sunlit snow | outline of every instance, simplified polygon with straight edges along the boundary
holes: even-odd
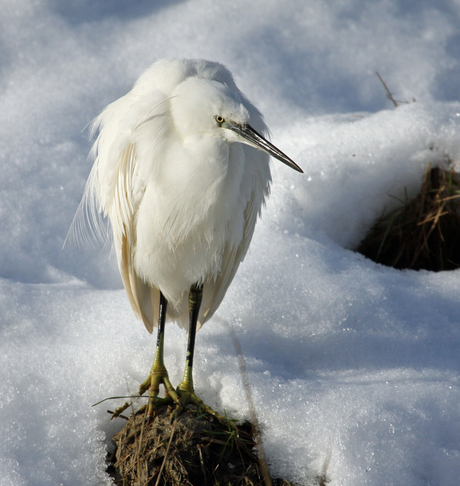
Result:
[[[105,455],[112,435],[125,424],[111,420],[106,410],[118,406],[119,400],[90,407],[102,398],[133,393],[150,369],[155,339],[132,314],[110,249],[61,249],[92,163],[86,159],[91,145],[84,128],[104,106],[129,90],[136,78],[155,60],[166,57],[204,58],[221,62],[232,71],[241,89],[264,114],[275,144],[304,168],[304,176],[274,163],[272,195],[258,225],[251,248],[217,314],[197,335],[195,387],[198,395],[215,408],[236,417],[250,417],[231,334],[233,327],[241,343],[271,473],[305,485],[320,472],[330,456],[327,472],[330,486],[457,485],[460,477],[460,272],[399,271],[379,266],[353,251],[377,216],[419,188],[427,163],[460,162],[460,6],[457,2],[369,1],[330,2],[322,1],[121,1],[1,0],[0,17],[0,144],[1,180],[0,221],[0,483],[5,486],[82,485],[112,484],[105,472]],[[185,354],[185,332],[171,324],[166,331],[166,361],[173,384],[180,381]],[[401,105],[395,109],[374,72],[378,71]]]

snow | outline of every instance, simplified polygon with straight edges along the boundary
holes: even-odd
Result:
[[[84,127],[107,104],[126,92],[142,71],[160,57],[194,57],[220,61],[230,68],[239,86],[265,115],[275,144],[306,170],[302,176],[274,161],[272,196],[257,228],[250,250],[217,314],[197,335],[195,382],[197,393],[211,406],[242,418],[250,416],[230,332],[233,327],[241,343],[271,472],[304,485],[321,472],[327,457],[329,485],[457,485],[460,474],[460,272],[399,271],[380,266],[352,251],[381,212],[418,189],[427,163],[460,163],[460,83],[460,7],[457,1],[353,0],[346,2],[249,1],[118,1],[2,0],[0,12],[0,159],[2,168],[0,210],[0,475],[2,485],[111,485],[103,466],[111,436],[123,426],[122,421],[110,421],[106,409],[117,407],[117,400],[90,407],[103,398],[135,392],[150,368],[155,339],[136,321],[123,290],[113,255],[101,249],[61,249],[92,163],[86,159],[90,146]],[[173,324],[167,328],[166,361],[173,384],[180,381],[185,354],[185,333]],[[394,109],[374,71],[379,72],[397,100],[407,101]]]

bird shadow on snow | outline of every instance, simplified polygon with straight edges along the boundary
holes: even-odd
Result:
[[[184,0],[157,0],[153,2],[150,0],[136,0],[129,2],[122,0],[100,0],[96,2],[92,0],[83,0],[71,2],[62,2],[62,0],[50,0],[49,4],[52,10],[71,24],[78,24],[91,21],[99,21],[108,17],[113,17],[126,20],[145,16],[178,3],[182,3]]]

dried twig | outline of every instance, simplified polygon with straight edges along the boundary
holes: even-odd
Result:
[[[162,464],[159,471],[155,485],[155,486],[159,486],[164,467],[165,466],[168,455],[173,438],[174,435],[177,422],[177,417],[176,417],[172,426],[171,432],[169,440],[164,457]]]
[[[387,94],[387,98],[393,103],[395,107],[399,107],[398,103],[393,96],[391,92],[384,81],[380,74],[376,70],[376,74],[381,82]]]
[[[249,406],[251,419],[251,423],[253,428],[253,436],[258,452],[258,457],[264,480],[266,486],[272,486],[272,482],[270,476],[264,450],[260,429],[252,395],[249,380],[241,347],[240,342],[231,324],[230,327],[233,343],[238,359],[239,367],[246,396]]]

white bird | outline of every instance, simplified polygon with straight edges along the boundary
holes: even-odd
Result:
[[[93,131],[100,130],[93,148],[95,160],[79,211],[91,215],[98,212],[108,216],[111,224],[116,254],[124,286],[134,313],[151,333],[156,324],[155,313],[159,313],[157,347],[154,362],[149,377],[140,388],[141,395],[149,388],[149,415],[153,414],[160,384],[164,384],[166,396],[176,403],[176,414],[190,401],[204,407],[194,392],[192,373],[195,333],[216,311],[248,249],[257,219],[269,191],[270,183],[269,154],[301,173],[299,166],[264,138],[268,131],[261,114],[238,89],[230,72],[222,64],[201,60],[161,60],[152,65],[138,80],[131,91],[106,107],[93,123]],[[188,330],[187,356],[184,377],[177,390],[171,385],[163,359],[163,346],[166,320],[174,321]],[[100,231],[98,219],[89,222],[94,231]]]

